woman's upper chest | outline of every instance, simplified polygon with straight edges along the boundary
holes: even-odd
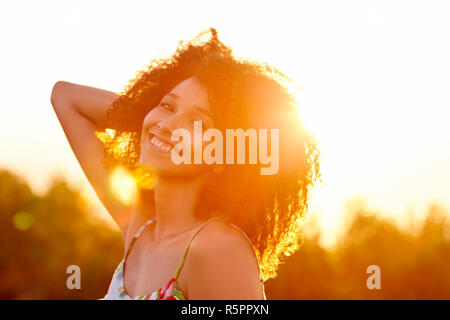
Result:
[[[174,276],[179,266],[184,254],[188,241],[188,236],[182,236],[160,244],[156,246],[151,243],[149,239],[149,234],[143,233],[135,243],[126,258],[123,280],[125,288],[130,296],[142,296],[154,292],[168,283]],[[177,278],[178,284],[182,292],[187,292],[187,273],[181,273]]]

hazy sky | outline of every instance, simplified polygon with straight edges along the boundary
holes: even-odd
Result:
[[[409,209],[421,214],[432,201],[438,201],[450,209],[450,130],[448,124],[450,111],[450,4],[445,1],[181,1],[0,1],[0,91],[0,167],[8,168],[23,176],[38,192],[45,190],[50,176],[57,170],[92,197],[92,192],[73,154],[50,104],[50,95],[53,84],[61,80],[90,85],[118,92],[122,90],[130,78],[156,55],[173,50],[179,40],[190,38],[209,26],[215,27],[223,41],[233,47],[236,54],[267,62],[299,81],[303,89],[300,101],[306,120],[323,145],[323,185],[316,190],[310,211],[316,214],[330,241],[342,218],[343,209],[348,198],[367,197],[369,206],[380,209],[399,221],[403,221]]]

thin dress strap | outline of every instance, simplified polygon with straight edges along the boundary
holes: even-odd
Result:
[[[150,219],[144,223],[133,237],[126,251],[126,257],[129,253],[129,252],[134,244],[134,242],[138,239],[140,235],[148,225],[154,221],[156,220],[153,218],[152,218]]]
[[[209,223],[215,220],[221,219],[218,217],[214,217],[204,223],[196,232],[191,239],[186,250],[185,251],[183,256],[174,275],[174,279],[176,280],[183,265],[186,257],[188,253],[190,246],[193,240],[202,229]]]

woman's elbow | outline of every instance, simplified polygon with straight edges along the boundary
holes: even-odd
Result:
[[[64,88],[66,88],[68,84],[68,82],[64,81],[57,81],[53,86],[50,99],[51,100],[51,104],[55,107],[56,103],[60,100],[63,93]]]

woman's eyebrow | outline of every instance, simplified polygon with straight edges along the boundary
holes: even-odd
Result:
[[[177,100],[179,99],[179,96],[177,94],[173,93],[169,93],[165,96],[170,97],[172,97]]]

